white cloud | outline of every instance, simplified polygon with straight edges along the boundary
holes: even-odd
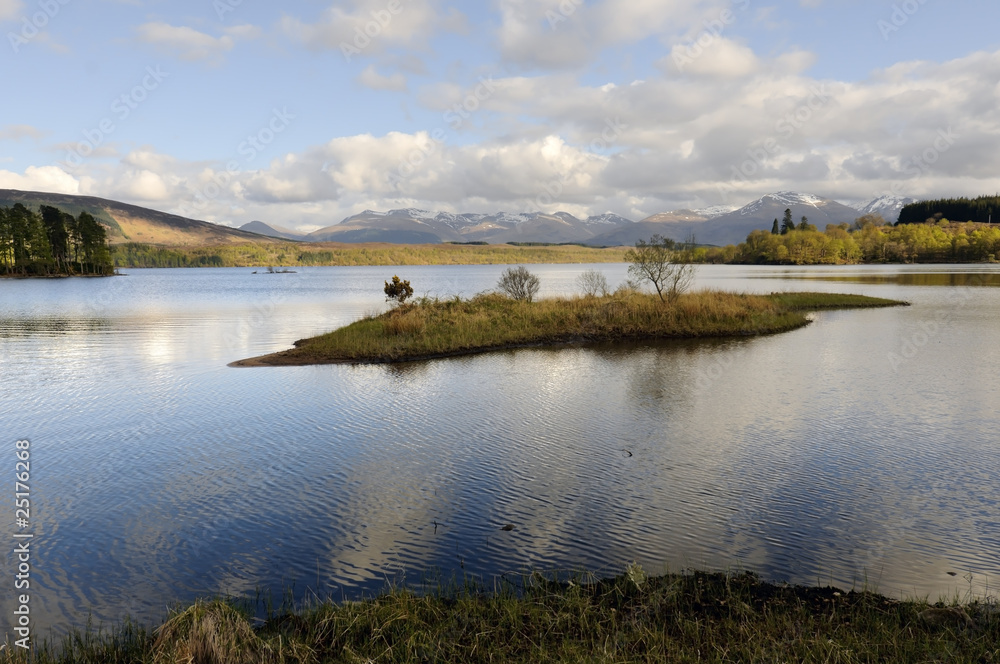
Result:
[[[465,17],[456,8],[442,9],[440,0],[351,0],[334,4],[324,11],[319,20],[310,23],[286,14],[279,26],[285,34],[313,49],[331,49],[341,51],[349,61],[356,57],[378,54],[392,46],[423,46],[440,31],[460,32],[465,30]]]
[[[652,36],[666,37],[670,35],[680,36],[692,30],[702,31],[704,21],[718,20],[724,10],[732,10],[732,3],[721,0],[605,0],[593,3],[567,1],[560,3],[547,0],[499,0],[501,23],[497,32],[498,45],[505,60],[523,67],[560,68],[578,67],[596,58],[604,48],[618,44],[636,43]]]
[[[8,125],[0,129],[0,140],[19,140],[24,138],[41,139],[46,133],[35,127],[21,124],[23,125]]]
[[[168,200],[170,196],[170,190],[164,180],[160,175],[149,170],[133,170],[125,173],[116,178],[116,187],[113,192],[113,196],[120,199],[150,202],[159,202]]]
[[[80,194],[80,184],[78,180],[58,167],[52,166],[37,167],[29,166],[23,174],[0,170],[0,188],[61,193],[66,194]]]
[[[715,56],[706,52],[698,75],[654,77],[629,83],[582,85],[574,74],[494,78],[494,89],[473,113],[461,143],[443,120],[440,132],[361,134],[341,137],[291,152],[251,170],[228,174],[223,163],[188,162],[146,146],[114,159],[87,160],[75,179],[57,169],[34,169],[22,175],[0,172],[0,186],[50,189],[80,187],[83,192],[169,206],[198,218],[244,223],[254,218],[277,219],[285,226],[326,226],[362,209],[410,206],[457,211],[567,209],[576,214],[612,210],[636,218],[678,207],[721,203],[719,183],[728,182],[734,191],[729,202],[741,203],[773,190],[796,189],[843,199],[863,199],[898,185],[902,193],[915,196],[980,194],[1000,190],[1000,53],[975,53],[954,61],[904,63],[876,72],[863,82],[818,81],[802,73],[811,56],[798,51],[763,60],[736,42],[721,42]],[[440,84],[419,91],[430,108],[445,106],[469,92],[458,85]],[[500,124],[483,137],[475,133],[485,117]],[[369,83],[390,79],[371,66]],[[734,171],[749,163],[752,169],[734,182]]]
[[[750,48],[727,39],[720,37],[713,39],[704,46],[697,44],[693,47],[686,45],[674,45],[670,57],[661,61],[661,66],[678,73],[719,78],[741,78],[757,73],[760,68],[759,60]]]
[[[23,6],[22,0],[0,0],[0,21],[5,20],[12,19],[18,16]]]
[[[150,22],[139,26],[136,30],[139,41],[188,61],[216,61],[226,52],[231,51],[235,44],[235,37],[229,34],[218,37],[214,37],[186,26],[174,26],[160,22]]]
[[[259,38],[263,34],[260,27],[249,24],[242,24],[244,25],[235,26],[224,29],[225,34],[241,41],[247,41]]]
[[[379,90],[405,91],[407,88],[407,79],[402,73],[398,72],[385,76],[378,72],[374,65],[368,65],[362,72],[357,79],[359,83],[365,87],[372,89]]]

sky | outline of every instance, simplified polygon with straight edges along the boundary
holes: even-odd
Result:
[[[583,217],[611,212],[636,220],[668,210],[742,205],[767,193],[792,189],[855,204],[886,194],[923,198],[1000,193],[1000,5],[994,0],[495,0],[447,3],[436,0],[172,0],[0,0],[0,81],[0,187],[98,196],[233,226],[256,220],[305,232],[328,226],[365,209],[417,208],[453,212],[568,212]]]

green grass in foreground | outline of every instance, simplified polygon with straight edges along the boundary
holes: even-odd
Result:
[[[294,349],[234,364],[241,366],[292,365],[344,362],[390,362],[455,355],[526,346],[586,342],[761,335],[791,330],[808,323],[805,312],[818,309],[891,306],[905,303],[862,296],[815,293],[785,293],[762,296],[709,291],[681,295],[673,302],[663,303],[654,295],[628,291],[606,296],[543,300],[530,303],[511,299],[495,293],[480,295],[466,301],[456,297],[450,300],[426,299],[396,308],[317,337],[296,342]]]
[[[127,623],[115,631],[78,633],[56,647],[43,647],[35,651],[33,662],[266,663],[361,662],[423,663],[534,662],[650,662],[681,661],[730,662],[914,662],[987,663],[1000,661],[1000,612],[996,603],[987,600],[929,606],[926,601],[896,601],[865,590],[847,592],[828,587],[802,587],[764,583],[752,574],[692,573],[647,577],[638,566],[629,566],[622,575],[600,581],[584,574],[559,584],[538,574],[499,582],[490,590],[474,583],[422,593],[395,588],[366,601],[317,604],[296,612],[273,612],[264,624],[255,624],[246,604],[218,600],[199,602],[176,614],[154,632]],[[0,664],[26,662],[27,656],[0,651]]]

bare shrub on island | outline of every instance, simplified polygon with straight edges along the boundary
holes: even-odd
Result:
[[[502,274],[497,286],[500,291],[512,299],[525,301],[530,303],[537,294],[540,287],[540,280],[523,266],[507,268]]]
[[[608,295],[610,291],[607,279],[603,273],[597,270],[592,269],[584,272],[577,277],[577,284],[585,296],[596,297],[602,297]]]
[[[695,267],[689,260],[687,252],[680,250],[674,240],[654,234],[649,241],[638,240],[634,248],[625,253],[625,260],[631,263],[628,269],[629,275],[641,282],[646,281],[652,283],[661,301],[673,301],[689,288],[694,279]]]

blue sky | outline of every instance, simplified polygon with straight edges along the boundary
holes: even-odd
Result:
[[[0,187],[97,195],[236,226],[254,219],[307,230],[329,225],[361,210],[405,207],[472,212],[564,210],[580,215],[614,212],[636,219],[672,209],[741,203],[775,190],[798,190],[853,203],[887,193],[920,197],[1000,192],[1000,8],[994,0],[865,0],[561,0],[507,0],[448,4],[434,0],[361,0],[265,3],[248,0],[0,0],[0,70],[6,93],[0,112]]]

